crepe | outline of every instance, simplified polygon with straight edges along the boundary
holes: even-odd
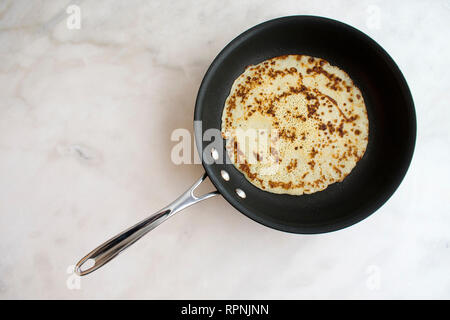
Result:
[[[363,156],[368,142],[369,124],[363,96],[347,73],[323,59],[302,55],[287,55],[270,59],[248,67],[234,82],[225,103],[222,116],[222,135],[226,139],[229,158],[236,167],[252,184],[261,189],[272,193],[297,195],[314,193],[323,190],[333,183],[341,181],[349,174]]]

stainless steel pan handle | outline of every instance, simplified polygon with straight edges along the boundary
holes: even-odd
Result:
[[[205,172],[202,177],[177,199],[164,208],[107,241],[89,253],[78,262],[75,267],[75,273],[81,276],[91,273],[104,265],[124,250],[167,219],[176,213],[198,202],[219,194],[217,190],[198,197],[194,195],[195,189],[206,179],[207,175]],[[81,268],[88,261],[94,264],[85,269]]]

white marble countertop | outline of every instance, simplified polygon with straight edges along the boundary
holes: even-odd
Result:
[[[450,120],[448,72],[450,65],[450,1],[240,1],[93,1],[29,1],[7,0],[0,3],[0,298],[95,298],[151,299],[180,298],[265,298],[269,299],[322,298],[450,298],[450,137],[448,126]],[[102,269],[79,281],[67,271],[82,256],[108,238],[167,204],[187,188],[203,172],[200,165],[175,165],[170,160],[172,130],[179,128],[192,129],[193,107],[200,81],[213,58],[233,38],[253,25],[272,18],[293,14],[309,14],[330,17],[352,25],[366,33],[383,46],[397,62],[409,84],[416,104],[418,132],[415,156],[405,180],[388,203],[367,219],[349,228],[334,233],[311,236],[282,233],[257,224],[236,211],[222,197],[215,197],[185,210],[159,227]],[[77,29],[76,8],[80,9],[81,25]]]

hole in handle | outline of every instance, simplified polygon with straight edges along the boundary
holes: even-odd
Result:
[[[75,271],[78,275],[83,275],[94,267],[95,267],[96,262],[95,259],[90,258],[85,261],[83,261],[79,264],[76,266]]]

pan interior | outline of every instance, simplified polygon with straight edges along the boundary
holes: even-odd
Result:
[[[405,175],[413,154],[416,132],[416,122],[413,101],[405,80],[395,63],[381,47],[363,33],[345,24],[329,19],[310,16],[293,16],[268,21],[245,32],[232,41],[215,59],[205,75],[197,97],[194,120],[201,121],[201,126],[195,126],[196,142],[200,153],[207,149],[208,142],[202,142],[202,135],[209,129],[214,128],[220,131],[222,111],[233,82],[244,70],[246,66],[259,63],[273,57],[290,54],[303,54],[323,58],[348,73],[362,93],[365,101],[369,120],[369,142],[364,156],[350,174],[342,182],[331,185],[323,191],[299,196],[268,193],[255,187],[231,164],[203,163],[205,169],[214,185],[234,207],[257,222],[279,230],[297,233],[317,233],[337,230],[362,220],[382,205],[393,193]],[[238,196],[235,189],[241,189],[246,193],[245,198]],[[229,181],[224,180],[221,173],[224,169],[229,174]],[[225,150],[221,150],[221,154],[226,154]]]

